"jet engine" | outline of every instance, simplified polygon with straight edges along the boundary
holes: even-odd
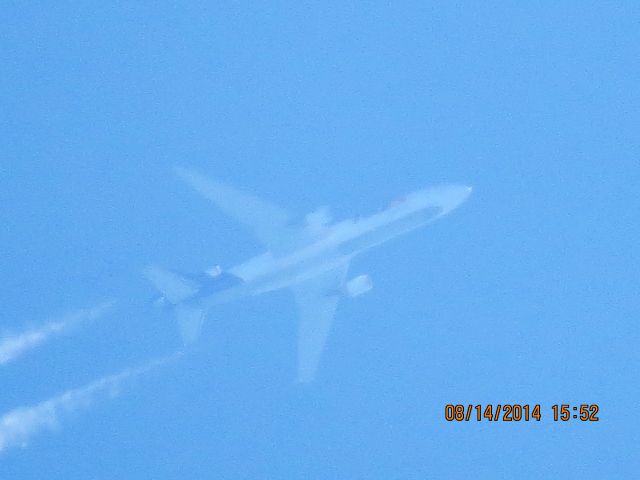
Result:
[[[345,286],[345,293],[351,297],[355,297],[367,292],[372,289],[373,285],[371,279],[368,275],[360,275],[348,281]]]

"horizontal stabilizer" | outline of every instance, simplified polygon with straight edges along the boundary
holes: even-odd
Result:
[[[182,305],[178,305],[175,309],[175,312],[180,332],[184,345],[188,345],[193,343],[198,339],[204,320],[206,311],[198,307]]]
[[[173,272],[168,271],[155,266],[149,266],[143,271],[146,277],[166,298],[170,303],[175,304],[195,294],[198,290],[197,284]]]

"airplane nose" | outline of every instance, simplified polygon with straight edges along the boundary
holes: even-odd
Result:
[[[453,186],[451,193],[451,199],[453,203],[457,206],[464,202],[469,197],[472,192],[472,187],[468,186]]]
[[[456,208],[464,202],[465,202],[472,192],[472,187],[468,186],[449,186],[443,190],[440,200],[442,208],[442,214],[445,214]]]
[[[467,199],[471,194],[473,190],[474,189],[470,186],[462,186],[460,190],[459,196],[459,200],[456,206],[460,205],[462,203],[467,200]]]

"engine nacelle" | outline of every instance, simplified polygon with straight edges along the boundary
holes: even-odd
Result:
[[[220,265],[216,265],[208,270],[207,269],[205,273],[209,275],[210,277],[215,278],[221,275],[222,273],[222,269]]]
[[[373,285],[371,279],[368,275],[360,275],[348,281],[345,286],[345,293],[351,297],[355,297],[367,292],[372,289]]]

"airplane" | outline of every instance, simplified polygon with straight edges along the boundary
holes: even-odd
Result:
[[[161,294],[155,301],[157,305],[174,312],[184,344],[189,345],[196,341],[207,313],[216,305],[285,288],[292,289],[299,311],[298,346],[298,381],[304,383],[313,382],[325,343],[329,334],[338,302],[343,297],[356,297],[372,289],[372,281],[368,275],[360,275],[347,280],[349,264],[356,255],[368,249],[433,221],[449,213],[465,201],[472,191],[471,187],[456,185],[437,186],[413,192],[392,203],[384,210],[365,218],[345,220],[332,224],[328,211],[323,208],[306,215],[303,225],[296,225],[289,214],[278,207],[198,173],[184,168],[176,168],[176,174],[201,195],[216,204],[219,209],[251,229],[268,251],[224,272],[218,265],[196,275],[181,274],[152,265],[144,270],[145,275]]]

